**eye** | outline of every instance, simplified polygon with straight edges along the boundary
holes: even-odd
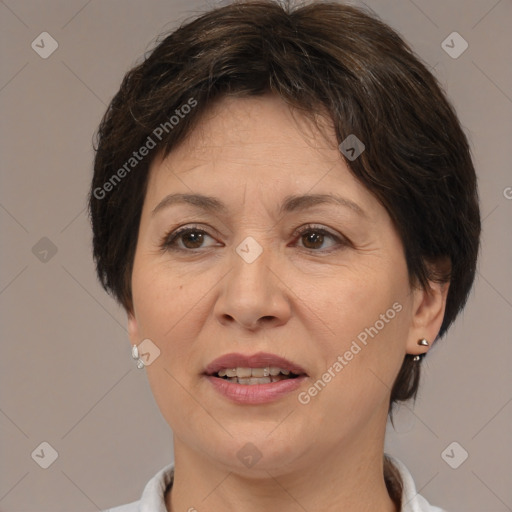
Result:
[[[292,235],[302,241],[303,249],[318,252],[329,252],[339,246],[346,246],[350,244],[344,237],[333,234],[324,228],[316,225],[309,224],[296,230]],[[189,226],[180,228],[165,235],[160,242],[160,246],[162,250],[193,251],[198,249],[210,247],[214,245],[204,246],[205,237],[214,240],[206,231],[195,226]],[[321,249],[327,239],[330,239],[332,243],[329,247]]]
[[[337,245],[338,246],[344,246],[348,245],[348,241],[342,237],[338,236],[319,226],[309,224],[300,228],[294,232],[294,236],[298,236],[300,241],[302,240],[304,248],[310,250],[318,252],[321,248],[327,238],[334,242],[326,251],[324,247],[324,252],[327,252]]]
[[[212,238],[205,230],[190,226],[188,227],[180,228],[175,231],[165,235],[161,241],[160,245],[163,250],[189,250],[200,249],[206,237]]]

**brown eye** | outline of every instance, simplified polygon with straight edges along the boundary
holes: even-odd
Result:
[[[204,236],[203,232],[196,231],[193,231],[180,235],[182,240],[185,247],[190,249],[199,248],[203,242]]]
[[[188,227],[176,231],[165,236],[160,245],[163,250],[193,250],[202,248],[206,237],[212,238],[205,230],[192,227]]]
[[[305,234],[301,237],[303,241],[304,246],[309,249],[318,249],[322,246],[324,239],[324,235],[320,233],[316,232],[308,232],[308,234]]]
[[[349,243],[344,237],[335,235],[323,228],[311,225],[307,225],[296,231],[294,234],[301,242],[301,246],[306,250],[317,252],[327,252],[340,247],[349,245]],[[205,230],[194,227],[186,227],[177,230],[166,235],[161,241],[160,246],[163,250],[192,251],[210,247],[215,244],[205,245],[205,237],[214,240]],[[328,239],[332,243],[326,247],[323,246]]]
[[[333,234],[323,228],[312,225],[308,225],[301,228],[294,233],[298,236],[302,243],[304,249],[316,252],[328,252],[338,247],[348,245],[348,241],[342,237]],[[326,247],[322,247],[329,238],[331,240],[331,244]]]

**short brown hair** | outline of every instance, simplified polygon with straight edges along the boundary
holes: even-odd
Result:
[[[295,6],[263,0],[235,2],[206,13],[182,25],[160,41],[143,61],[127,73],[99,126],[89,207],[93,230],[93,248],[98,276],[102,284],[128,311],[132,311],[131,276],[140,219],[147,184],[149,167],[158,150],[165,156],[192,131],[210,104],[224,96],[278,95],[291,106],[311,116],[326,111],[331,118],[339,144],[352,133],[365,143],[365,151],[356,159],[347,163],[352,173],[387,209],[403,242],[411,284],[427,288],[429,281],[450,282],[445,315],[438,337],[442,336],[464,305],[474,279],[479,242],[480,222],[475,174],[468,143],[454,110],[438,82],[399,35],[370,12],[333,2],[318,2]],[[390,410],[394,402],[416,396],[420,366],[407,354],[391,394]],[[145,145],[156,129],[163,126],[155,149],[131,171],[125,166],[137,149]],[[193,99],[196,105],[171,128],[169,120]]]

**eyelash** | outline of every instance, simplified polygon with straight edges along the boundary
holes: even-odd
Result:
[[[311,232],[329,237],[336,242],[336,245],[327,250],[303,248],[305,251],[317,253],[328,253],[341,248],[342,247],[350,245],[350,242],[345,238],[334,234],[319,226],[312,224],[308,224],[295,230],[292,236],[299,239],[306,233]],[[167,233],[161,240],[159,245],[162,251],[165,251],[199,252],[202,248],[191,249],[178,247],[176,244],[181,235],[189,233],[201,233],[209,236],[212,238],[207,231],[195,226],[181,227],[173,232]]]

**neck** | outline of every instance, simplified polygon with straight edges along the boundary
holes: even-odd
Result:
[[[252,479],[225,467],[199,453],[192,450],[175,437],[175,470],[173,487],[166,500],[168,512],[186,511],[216,512],[220,510],[228,512],[254,512],[262,510],[279,510],[283,512],[339,512],[340,504],[345,512],[399,512],[400,506],[396,495],[391,498],[393,483],[393,469],[387,465],[384,469],[383,449],[384,435],[377,443],[342,443],[328,452],[315,450],[314,446],[301,458],[304,462],[289,470],[264,471]]]

